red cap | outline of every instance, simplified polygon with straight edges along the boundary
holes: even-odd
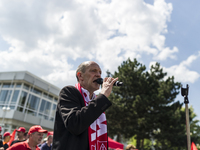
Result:
[[[3,137],[10,136],[11,136],[9,132],[5,132],[3,136]]]
[[[19,127],[18,131],[17,129],[16,131],[25,133],[26,131],[27,130],[23,127]]]
[[[47,136],[48,138],[49,135],[53,135],[53,131],[48,131]]]
[[[32,126],[29,130],[28,135],[30,135],[30,134],[35,132],[46,133],[49,131],[42,129],[42,127],[38,125],[34,125],[36,126]]]
[[[2,131],[1,125],[0,127],[0,131]]]

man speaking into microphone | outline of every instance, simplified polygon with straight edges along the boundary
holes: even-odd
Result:
[[[53,143],[52,150],[99,150],[101,149],[108,150],[108,145],[107,126],[106,117],[104,111],[112,105],[108,98],[112,90],[113,85],[119,78],[104,78],[102,86],[101,91],[98,96],[95,96],[94,91],[99,90],[100,84],[96,82],[97,78],[101,78],[101,70],[98,64],[92,61],[88,61],[80,64],[77,69],[76,74],[77,79],[78,83],[74,86],[67,86],[63,88],[60,92],[57,107],[54,128]]]

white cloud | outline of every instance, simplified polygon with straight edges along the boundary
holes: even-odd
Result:
[[[176,55],[173,54],[177,52],[178,52],[178,48],[177,47],[173,47],[172,51],[171,49],[168,48],[170,47],[167,47],[165,48],[156,56],[155,57],[156,60],[166,60],[168,57],[172,59],[176,59]]]
[[[193,83],[199,79],[200,78],[200,74],[199,73],[195,71],[191,71],[190,69],[190,65],[197,59],[200,57],[200,53],[199,51],[198,55],[192,55],[187,58],[187,60],[183,61],[178,65],[174,65],[168,68],[164,67],[163,66],[164,71],[168,73],[168,76],[174,76],[176,81],[187,83],[188,82]]]
[[[141,0],[136,0],[132,1],[126,0],[122,1],[116,0],[108,2],[96,0],[79,1],[81,0],[67,1],[58,0],[56,1],[37,1],[31,0],[27,2],[26,0],[12,1],[2,0],[0,3],[0,35],[5,42],[9,43],[11,47],[6,51],[0,50],[0,63],[2,71],[11,70],[27,70],[45,79],[54,83],[58,86],[63,86],[64,83],[74,84],[75,80],[75,69],[69,60],[78,61],[81,59],[96,59],[104,69],[112,71],[116,70],[120,63],[128,58],[141,58],[143,54],[153,55],[155,60],[175,59],[175,53],[179,50],[175,47],[172,49],[165,47],[165,38],[164,33],[167,33],[167,26],[166,22],[170,20],[170,16],[172,12],[172,4],[167,3],[163,0],[155,0],[153,5],[148,4]]]

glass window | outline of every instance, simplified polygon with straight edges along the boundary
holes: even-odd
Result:
[[[50,121],[53,121],[54,123],[54,117],[52,117],[51,116]]]
[[[19,90],[15,90],[12,98],[11,103],[12,104],[16,103],[19,93]]]
[[[16,86],[16,88],[21,88],[21,83],[17,83]]]
[[[44,119],[48,120],[48,116],[46,115],[40,114],[40,112],[38,116],[41,118],[45,118]]]
[[[53,96],[46,94],[48,93],[43,93],[43,97],[44,97],[50,100],[53,100]]]
[[[24,106],[26,100],[27,94],[27,92],[22,91],[20,97],[19,104],[20,106]]]
[[[31,91],[36,94],[41,95],[42,93],[43,92],[35,88],[31,88]]]
[[[19,107],[18,105],[17,109],[18,111],[23,112],[23,107]]]
[[[15,106],[11,105],[10,104],[9,108],[14,110],[15,108]]]
[[[3,83],[3,88],[10,88],[14,86],[13,84],[9,83]]]
[[[42,100],[42,102],[40,108],[40,113],[49,114],[50,113],[51,103],[45,100]]]
[[[40,108],[40,112],[43,113],[45,108],[45,102],[47,101],[43,100],[42,101]]]
[[[56,106],[58,105],[54,104],[53,105],[51,113],[51,116],[54,117],[55,116],[56,108]]]
[[[28,100],[27,105],[26,103],[26,108],[32,109],[33,110],[37,110],[38,108],[38,106],[40,98],[31,94],[30,93]]]
[[[25,84],[23,86],[24,89],[29,90],[29,85]]]
[[[9,102],[12,90],[1,90],[0,95],[0,104],[8,104],[8,102]]]
[[[36,116],[36,112],[32,110],[27,109],[26,108],[25,113],[30,114],[34,116]]]
[[[56,98],[54,98],[54,102],[56,102],[57,104],[58,99]]]
[[[49,95],[48,98],[49,100],[53,100],[53,96]]]

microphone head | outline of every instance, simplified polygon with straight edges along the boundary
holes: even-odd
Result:
[[[92,82],[97,82],[98,84],[102,84],[103,83],[103,79],[101,78],[99,78],[95,80]]]

